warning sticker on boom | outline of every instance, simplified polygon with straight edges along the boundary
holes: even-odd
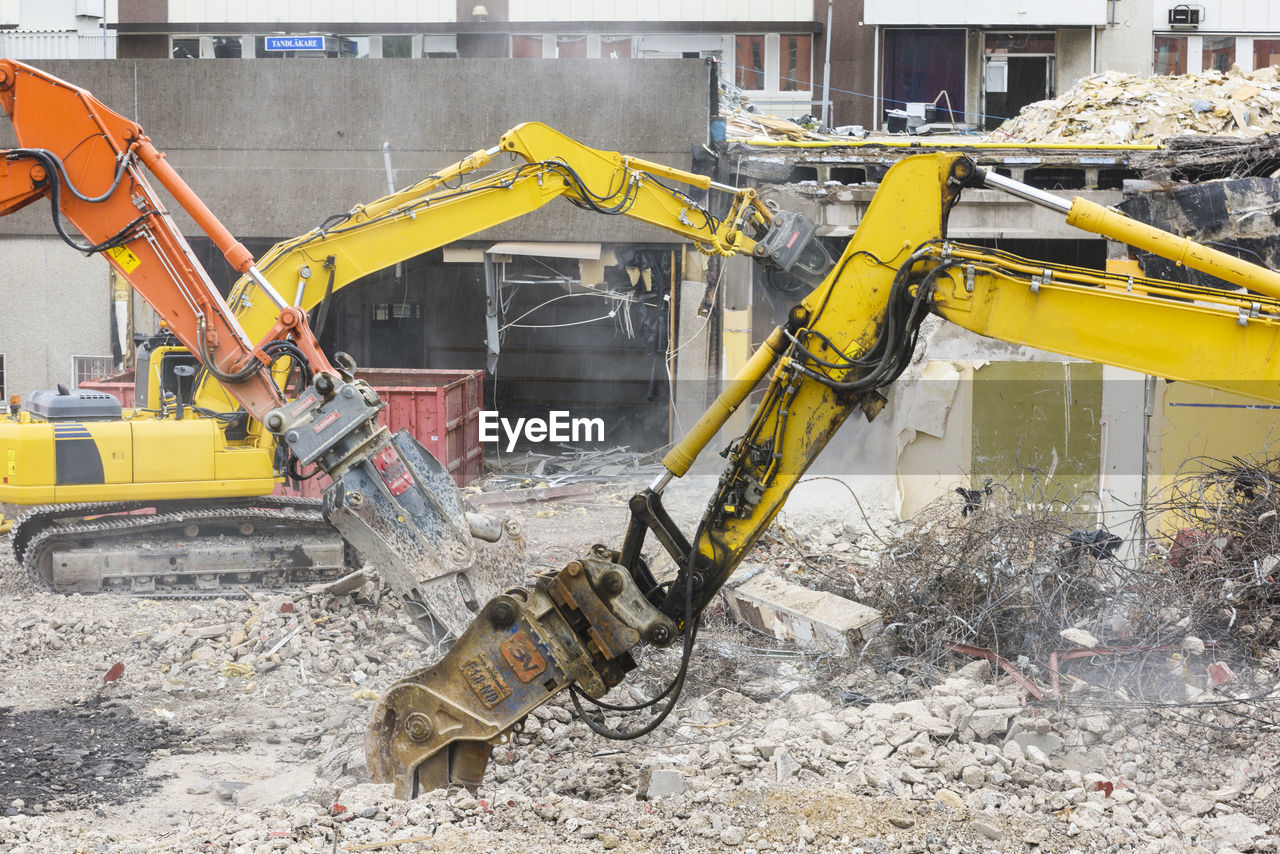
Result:
[[[125,246],[117,246],[105,250],[109,254],[126,274],[134,271],[141,263],[140,258]]]

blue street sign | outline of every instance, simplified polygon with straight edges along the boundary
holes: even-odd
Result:
[[[265,38],[265,50],[270,51],[321,51],[325,49],[323,36],[283,36],[279,37],[269,36]]]

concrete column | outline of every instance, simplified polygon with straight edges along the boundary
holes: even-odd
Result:
[[[1203,69],[1203,44],[1201,35],[1190,35],[1188,41],[1187,73],[1200,73]]]
[[[1236,36],[1236,63],[1242,71],[1248,72],[1254,70],[1253,59],[1253,45],[1254,37],[1249,35]]]

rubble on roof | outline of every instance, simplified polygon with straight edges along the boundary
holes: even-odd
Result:
[[[795,121],[761,113],[742,90],[722,81],[720,92],[720,116],[726,119],[726,132],[729,137],[741,140],[759,139],[800,141],[808,139],[819,140],[830,138]]]
[[[1024,108],[1018,116],[1004,123],[988,137],[992,140],[1012,143],[1159,144],[1180,134],[1219,135],[1250,138],[1280,131],[1280,81],[1274,66],[1246,73],[1234,66],[1227,72],[1213,70],[1195,74],[1146,77],[1111,71],[1088,76],[1061,97],[1034,103]]]

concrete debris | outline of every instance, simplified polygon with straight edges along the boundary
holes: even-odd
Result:
[[[324,595],[339,596],[360,590],[365,584],[377,579],[376,573],[371,570],[363,568],[352,572],[334,581],[314,584],[307,587],[306,592],[311,595]]]
[[[682,775],[677,771],[669,769],[655,769],[649,773],[648,779],[642,787],[645,797],[651,799],[664,796],[673,796],[683,794],[687,788]]]
[[[1076,628],[1068,628],[1058,632],[1062,638],[1079,647],[1093,648],[1098,646],[1098,639],[1092,634],[1082,629]]]
[[[739,583],[725,585],[725,598],[734,617],[741,622],[778,639],[795,641],[801,648],[830,652],[841,655],[855,653],[882,631],[881,615],[875,609],[830,593],[809,589],[786,581],[771,573],[759,573]]]
[[[1192,74],[1146,77],[1111,71],[1085,77],[1059,98],[1033,103],[989,135],[992,140],[1011,143],[1156,144],[1181,135],[1218,135],[1252,138],[1280,131],[1280,81],[1274,66],[1244,73],[1235,65],[1227,72],[1213,70]]]
[[[31,590],[15,567],[0,558],[0,646],[9,676],[0,685],[0,848],[9,854],[83,850],[131,854],[217,851],[244,854],[403,850],[596,852],[606,851],[883,852],[922,854],[1120,850],[1139,854],[1280,852],[1275,782],[1280,768],[1280,652],[1258,648],[1247,661],[1229,653],[1223,628],[1230,614],[1193,612],[1174,642],[1133,659],[1193,669],[1180,640],[1193,632],[1206,643],[1207,661],[1229,663],[1235,682],[1201,685],[1203,703],[1126,703],[1117,688],[1070,682],[1084,659],[1065,672],[1064,700],[1040,702],[991,661],[945,651],[927,661],[892,647],[847,645],[844,652],[806,652],[710,613],[701,632],[684,693],[663,727],[639,741],[611,742],[594,735],[562,695],[534,711],[510,741],[498,746],[479,792],[435,791],[406,802],[367,780],[362,741],[374,698],[429,657],[392,596],[296,592],[247,600],[188,601],[56,596]],[[752,554],[787,572],[787,584],[836,585],[831,574],[880,557],[842,530],[819,547],[797,542],[806,562],[777,542]],[[580,551],[601,536],[598,516],[567,513],[542,518],[532,506],[522,513],[532,553]],[[660,694],[679,665],[679,646],[638,655],[637,668],[606,700],[626,706]],[[1030,677],[1044,677],[1043,662],[1000,643],[998,649]],[[702,512],[706,495],[698,489],[693,501],[668,503],[682,527]],[[971,517],[948,517],[954,531],[984,531],[992,506]],[[613,496],[602,487],[596,498],[624,520],[629,489]],[[23,731],[46,746],[38,764],[23,765],[29,744],[14,741]],[[138,735],[109,759],[93,751],[126,731]],[[102,672],[118,661],[127,669],[120,680],[103,685]],[[75,720],[25,715],[53,709],[75,711]],[[1056,650],[1074,619],[1045,634]],[[1097,569],[1089,563],[1071,568],[1081,578]],[[1170,612],[1160,618],[1171,626],[1188,615]],[[611,727],[629,723],[606,711]],[[32,771],[50,771],[43,788]]]

